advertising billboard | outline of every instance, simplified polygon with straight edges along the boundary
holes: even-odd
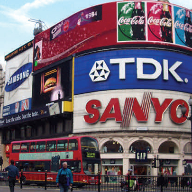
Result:
[[[106,48],[108,49],[124,45],[127,46],[132,46],[133,44],[152,45],[164,46],[166,48],[175,48],[190,51],[192,47],[192,25],[191,20],[192,14],[191,10],[165,2],[149,1],[138,2],[138,1],[124,1],[120,2],[112,2],[92,7],[81,11],[67,18],[45,31],[35,36],[34,65],[32,70],[36,71],[44,67],[69,56],[75,53],[79,53],[90,52],[94,50]]]
[[[192,57],[184,54],[168,51],[144,49],[128,49],[126,50],[118,50],[96,53],[76,58],[75,64],[74,87],[74,93],[75,95],[92,92],[110,90],[133,89],[152,89],[167,90],[185,92],[192,93],[192,89],[189,82],[192,82],[192,74],[188,72],[192,70],[191,60],[192,62]]]
[[[102,91],[91,93],[86,93],[82,95],[75,95],[74,104],[74,125],[73,129],[74,133],[86,132],[109,131],[120,131],[124,130],[145,131],[165,131],[184,132],[189,133],[191,132],[190,123],[181,113],[180,106],[184,105],[187,108],[186,117],[189,113],[189,107],[187,102],[190,95],[189,93],[181,93],[174,91],[161,90],[149,89],[120,89],[118,90],[114,90]]]
[[[3,113],[3,117],[11,115],[31,109],[32,87],[32,69],[33,53],[32,42],[29,42],[16,50],[5,57],[7,61],[6,66],[5,86],[4,101]]]
[[[64,61],[60,61],[59,64],[55,65],[54,66],[42,71],[42,72],[35,74],[34,73],[33,86],[33,94],[32,105],[33,109],[47,106],[52,107],[55,102],[63,100],[67,101],[71,101],[72,95],[72,60],[66,60]]]

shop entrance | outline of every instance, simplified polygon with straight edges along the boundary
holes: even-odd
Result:
[[[151,175],[151,167],[148,165],[133,165],[133,171],[134,175]]]

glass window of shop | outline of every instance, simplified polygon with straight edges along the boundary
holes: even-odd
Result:
[[[123,148],[119,142],[112,140],[114,141],[108,141],[103,145],[102,150],[103,153],[123,153]]]
[[[186,144],[184,148],[184,153],[187,154],[192,154],[192,142],[190,142]]]
[[[103,182],[112,183],[114,183],[118,182],[118,181],[120,177],[118,176],[123,174],[123,160],[121,159],[103,159],[102,162],[102,174],[106,176],[102,178],[103,180]]]
[[[152,150],[150,144],[147,142],[142,140],[138,140],[140,141],[137,141],[131,144],[130,149],[129,147],[129,152],[132,153],[136,153],[137,150],[145,150],[149,153],[151,153]]]
[[[177,146],[174,142],[170,141],[165,141],[167,142],[162,143],[159,148],[158,151],[160,153],[179,153],[179,150]]]

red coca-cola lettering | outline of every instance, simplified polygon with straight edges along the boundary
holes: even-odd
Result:
[[[109,119],[113,119],[117,122],[122,122],[122,117],[119,100],[118,98],[112,98],[100,118],[100,113],[98,108],[101,107],[101,102],[98,100],[92,100],[87,103],[86,108],[88,115],[84,115],[84,121],[90,124],[95,123],[99,121],[101,122],[105,122]],[[177,112],[178,108],[183,105],[187,108],[186,115],[187,117],[189,112],[189,107],[186,101],[185,101],[181,99],[173,101],[174,100],[169,98],[164,100],[162,104],[161,105],[158,98],[151,98],[151,101],[153,105],[156,115],[155,120],[156,124],[162,122],[163,115],[166,110],[170,105],[170,117],[173,122],[177,124],[181,124],[185,122],[187,118],[182,116],[182,115],[178,117]],[[133,104],[131,110],[134,114],[138,122],[147,122],[149,117],[145,115],[143,110],[142,108],[139,104],[136,98],[133,98]]]

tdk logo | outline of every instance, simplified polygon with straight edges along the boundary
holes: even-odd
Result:
[[[93,66],[89,74],[90,77],[93,82],[96,82],[108,80],[107,79],[110,73],[110,71],[104,60],[99,60],[101,61],[96,61]]]
[[[174,62],[169,68],[169,61],[165,59],[163,59],[162,64],[158,61],[154,59],[150,58],[119,58],[117,59],[110,59],[110,64],[113,65],[119,65],[119,79],[126,79],[126,71],[128,67],[128,65],[132,64],[136,64],[137,75],[137,79],[144,79],[153,80],[157,79],[162,73],[163,79],[163,80],[167,81],[169,80],[169,76],[172,75],[177,82],[183,82],[188,83],[188,78],[182,79],[176,71],[182,64],[182,62],[178,61]],[[89,74],[90,77],[93,82],[100,81],[106,81],[110,73],[110,71],[106,64],[104,60],[100,60],[95,62]],[[154,69],[153,73],[147,74],[149,73],[144,72],[144,67],[146,64],[149,65],[153,65]]]

